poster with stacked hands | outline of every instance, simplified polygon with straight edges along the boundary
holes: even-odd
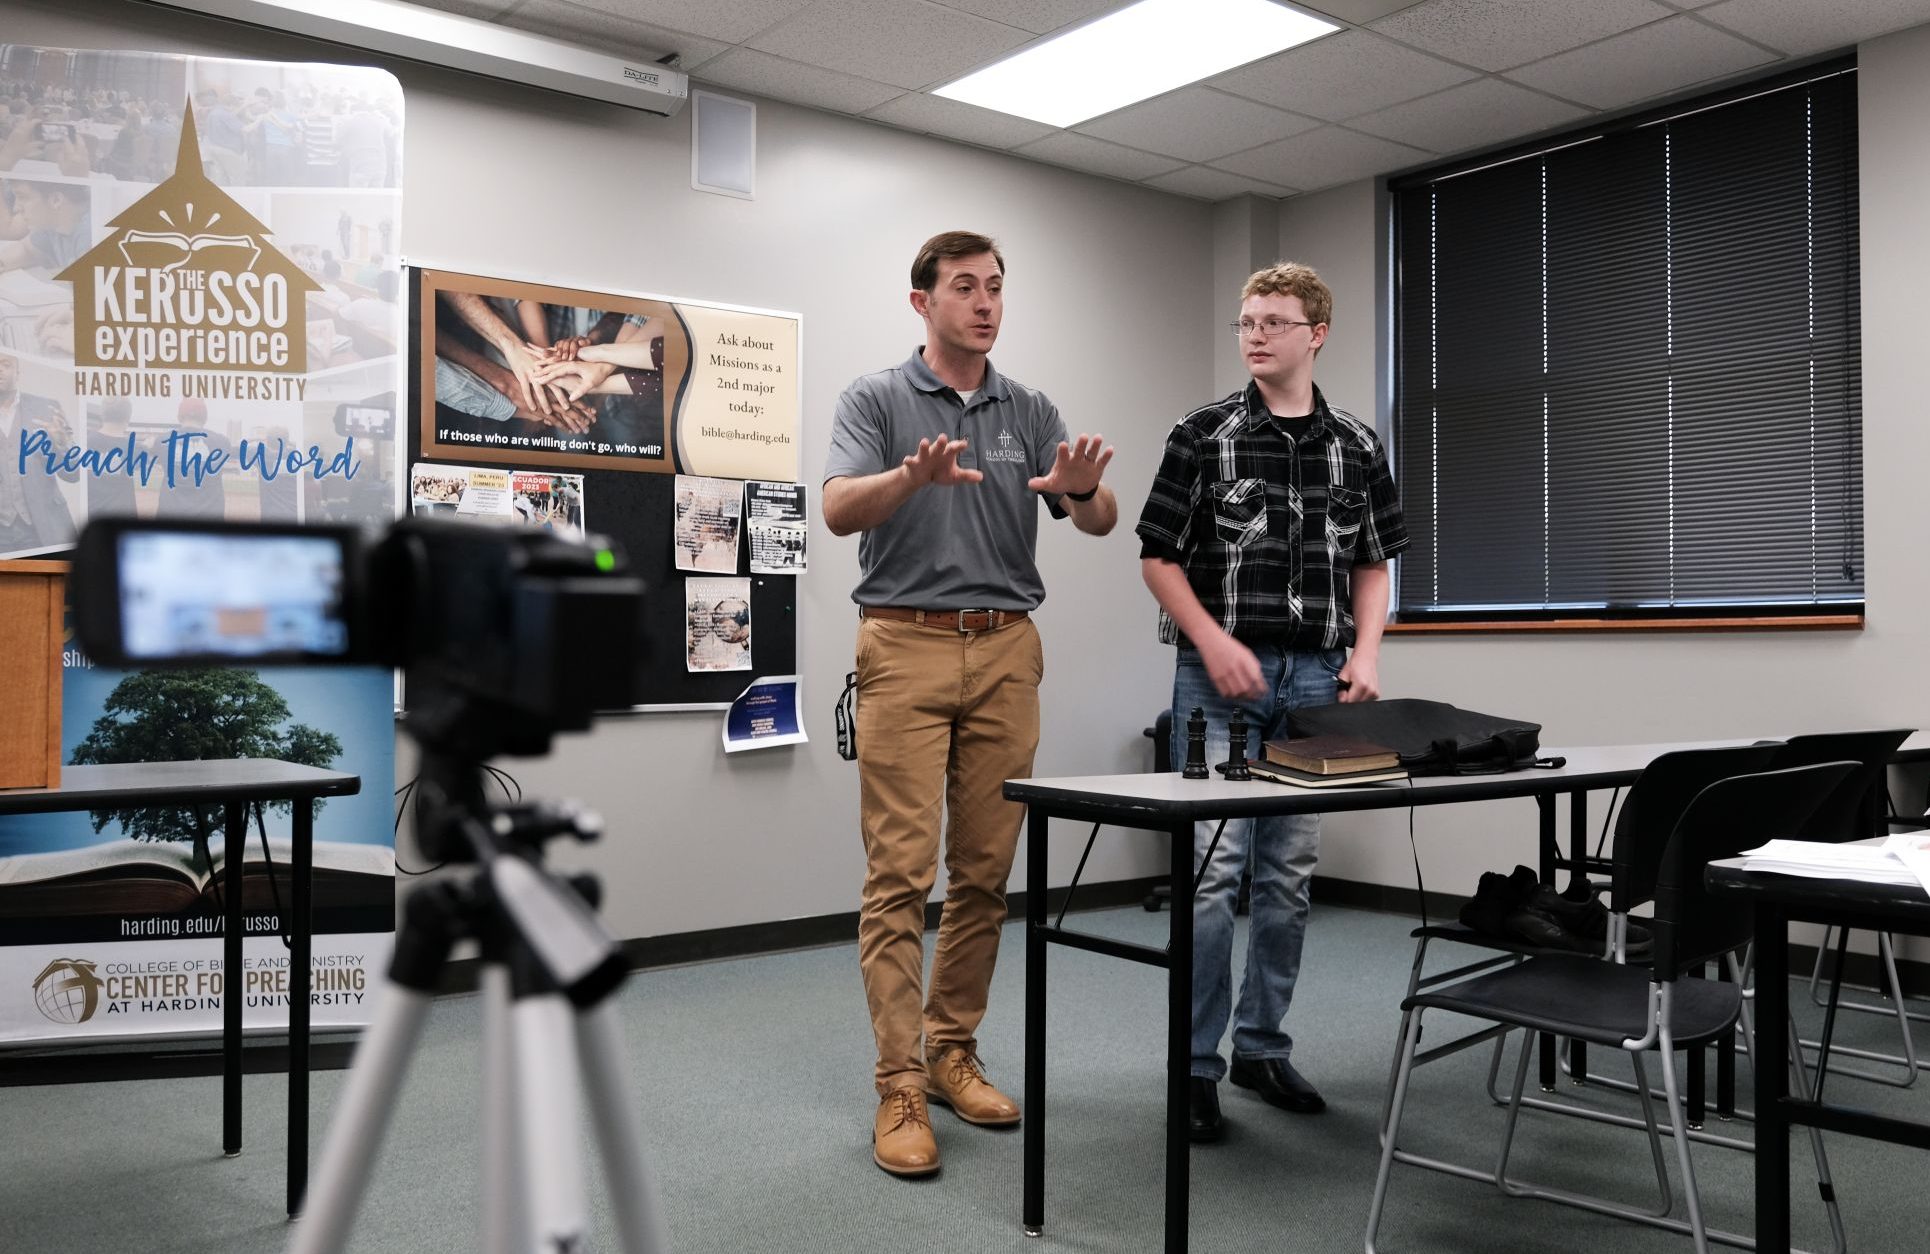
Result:
[[[800,321],[794,314],[423,268],[413,271],[419,347],[421,451],[424,458],[591,470],[619,470],[748,479],[798,478]]]

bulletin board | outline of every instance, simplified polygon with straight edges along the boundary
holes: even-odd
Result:
[[[749,528],[742,523],[735,570],[680,571],[674,542],[679,475],[795,483],[798,474],[800,319],[794,314],[414,266],[407,272],[411,303],[409,464],[581,474],[583,526],[618,543],[645,586],[645,651],[641,711],[726,706],[759,676],[798,673],[798,574],[751,574]],[[734,577],[748,579],[749,669],[692,671],[688,668],[686,580]],[[580,339],[579,360],[598,359],[592,368],[574,371],[553,360],[543,371],[551,415],[535,415],[522,381],[507,364],[533,344],[556,356],[566,342]],[[564,413],[564,397],[593,381]]]

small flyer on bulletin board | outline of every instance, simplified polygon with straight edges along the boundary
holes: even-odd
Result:
[[[752,666],[750,579],[736,578],[690,578],[685,581],[686,619],[686,659],[689,672],[750,670]]]
[[[799,681],[796,675],[758,677],[731,705],[721,734],[726,753],[807,742],[808,738],[803,728],[799,710]]]
[[[680,570],[732,574],[738,569],[744,489],[742,481],[681,475],[676,478],[673,535],[676,568]]]
[[[751,481],[745,485],[752,574],[801,574],[807,570],[806,540],[807,536],[805,486],[801,484],[760,481]]]
[[[533,526],[575,538],[582,536],[584,524],[583,475],[435,465],[418,463],[411,470],[411,512],[420,517],[446,516],[467,520]]]

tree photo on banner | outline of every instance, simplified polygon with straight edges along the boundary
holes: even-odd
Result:
[[[789,480],[797,475],[799,413],[798,320],[795,315],[422,269],[415,272],[422,455],[429,459]]]
[[[405,364],[399,278],[402,94],[394,76],[373,69],[0,45],[0,207],[19,232],[0,249],[0,559],[62,555],[89,517],[382,524],[395,515],[400,491],[395,439]],[[0,1040],[218,1031],[221,952],[215,875],[227,853],[218,809],[190,807],[0,818]],[[120,672],[97,668],[70,647],[62,676],[62,759],[70,765],[265,756],[359,774],[362,793],[318,806],[315,830],[315,1023],[348,1026],[370,1021],[363,986],[378,979],[393,924],[393,686],[389,672],[235,668]],[[290,806],[265,811],[266,842],[251,828],[246,859],[246,1022],[285,1021],[286,919]]]

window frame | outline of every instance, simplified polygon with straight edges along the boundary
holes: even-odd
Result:
[[[1400,581],[1406,577],[1407,558],[1398,559],[1386,630],[1390,633],[1460,635],[1484,632],[1784,630],[1861,630],[1868,606],[1867,554],[1863,547],[1865,502],[1859,498],[1848,532],[1855,542],[1861,595],[1856,599],[1787,603],[1765,598],[1755,602],[1616,605],[1609,604],[1533,605],[1432,609],[1403,608]],[[1388,420],[1385,434],[1391,462],[1400,466],[1402,380],[1400,192],[1554,153],[1598,140],[1815,82],[1858,72],[1853,50],[1710,91],[1687,92],[1662,103],[1592,121],[1589,125],[1545,135],[1532,140],[1419,168],[1382,180],[1379,204],[1385,270],[1382,289],[1388,302],[1382,325],[1387,349],[1382,359]],[[1861,465],[1862,438],[1860,314],[1857,349],[1849,361],[1856,378],[1849,389],[1856,396],[1854,456]],[[1860,159],[1860,119],[1850,138],[1848,157]],[[1860,223],[1850,239],[1860,277]]]

